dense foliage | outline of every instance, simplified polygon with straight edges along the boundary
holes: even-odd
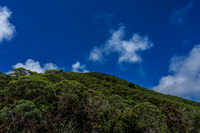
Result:
[[[159,132],[163,133],[180,132],[182,133],[187,132],[195,133],[200,132],[200,103],[173,96],[161,94],[144,88],[116,77],[100,73],[72,73],[54,70],[49,70],[44,73],[40,73],[32,72],[23,68],[17,68],[19,69],[14,69],[12,74],[7,75],[0,72],[0,132],[7,132],[11,133],[18,132],[61,132],[72,133],[77,132],[81,133],[88,132],[124,133],[141,132]]]

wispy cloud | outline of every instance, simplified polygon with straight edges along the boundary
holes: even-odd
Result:
[[[111,21],[114,15],[111,13],[107,13],[105,12],[101,14],[94,14],[93,17],[94,20],[99,21],[102,23],[103,21],[105,27],[105,24],[107,26],[111,24],[113,22]]]
[[[103,60],[103,48],[94,47],[92,51],[90,53],[89,60],[95,61],[99,61],[102,62]]]
[[[12,38],[15,31],[15,26],[13,25],[9,22],[9,18],[10,18],[12,13],[11,12],[7,7],[1,7],[0,5],[0,44],[4,39],[9,40]]]
[[[72,72],[76,72],[83,73],[89,72],[90,71],[86,70],[86,65],[81,65],[80,62],[76,62],[76,63],[72,65]]]
[[[190,10],[193,6],[194,5],[193,2],[189,2],[188,4],[187,2],[187,5],[180,9],[173,11],[171,15],[171,23],[174,24],[178,25],[178,26],[182,25],[187,18],[188,17],[187,14],[188,14]]]
[[[149,40],[148,36],[141,36],[138,34],[133,34],[133,36],[128,40],[124,40],[124,34],[125,26],[121,24],[118,30],[112,30],[110,39],[103,45],[99,47],[94,47],[92,51],[90,53],[89,60],[96,61],[104,62],[106,60],[106,56],[108,56],[114,53],[117,53],[119,57],[118,58],[118,63],[126,62],[131,63],[141,62],[142,58],[140,57],[139,53],[148,49],[152,47],[153,45],[153,43]]]
[[[35,61],[31,59],[29,59],[24,63],[17,63],[17,64],[12,66],[13,68],[13,69],[22,67],[23,68],[36,72],[41,73],[43,73],[47,70],[56,69],[56,70],[60,69],[58,66],[52,63],[48,63],[44,64],[43,68],[38,61]],[[10,72],[7,72],[7,74],[12,73],[12,71],[8,71]]]
[[[197,100],[200,101],[200,56],[200,45],[197,45],[189,52],[188,56],[183,56],[173,57],[170,64],[169,71],[173,73],[173,74],[166,76],[162,77],[160,81],[158,86],[153,87],[153,90],[166,94],[170,94],[186,98],[190,99],[192,98]]]

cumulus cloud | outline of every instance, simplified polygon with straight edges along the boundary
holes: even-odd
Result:
[[[43,68],[44,71],[49,70],[56,69],[56,70],[60,69],[58,66],[52,63],[46,63]]]
[[[189,53],[188,56],[183,56],[173,57],[170,64],[169,71],[173,74],[166,76],[162,77],[157,86],[153,87],[153,90],[166,94],[170,94],[182,97],[189,99],[195,99],[199,101],[200,101],[200,45],[196,45]]]
[[[179,26],[183,24],[185,20],[188,16],[187,15],[190,10],[193,6],[193,2],[188,2],[186,6],[180,9],[173,11],[171,15],[171,23],[174,24],[179,25]]]
[[[59,67],[52,63],[47,63],[42,67],[38,61],[35,61],[31,59],[29,59],[24,63],[17,63],[17,64],[12,66],[13,68],[13,69],[22,67],[23,68],[36,72],[41,73],[43,73],[47,70],[55,69],[58,70],[59,68]],[[10,72],[7,72],[7,74],[12,73],[12,71],[8,71]]]
[[[6,7],[1,7],[0,5],[0,42],[1,42],[5,39],[10,40],[12,38],[15,31],[15,26],[13,25],[9,22],[9,18],[11,17],[11,11]]]
[[[112,30],[110,39],[103,45],[99,47],[94,47],[92,51],[90,53],[89,60],[103,62],[105,59],[105,57],[111,55],[109,54],[117,53],[119,57],[118,58],[118,62],[119,64],[123,62],[133,63],[140,62],[142,59],[139,54],[142,51],[144,51],[152,47],[153,45],[153,43],[149,40],[148,36],[141,36],[137,34],[133,34],[133,36],[128,40],[124,40],[124,33],[125,27],[124,25],[120,25],[118,30],[114,31],[115,30]]]
[[[81,65],[80,62],[76,62],[76,63],[72,65],[72,72],[76,72],[83,73],[89,72],[90,71],[86,70],[86,65]]]

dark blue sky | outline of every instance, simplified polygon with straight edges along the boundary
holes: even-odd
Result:
[[[0,13],[3,13],[3,8],[8,12],[13,14],[4,21],[0,19],[0,39],[0,55],[0,70],[6,73],[19,66],[40,72],[52,68],[62,69],[65,71],[85,72],[89,71],[94,72],[100,72],[110,74],[138,84],[146,88],[150,89],[154,87],[154,90],[164,93],[181,96],[188,99],[199,100],[199,95],[195,94],[200,92],[200,88],[196,87],[190,88],[190,86],[200,86],[200,65],[199,61],[194,59],[200,51],[198,45],[200,42],[200,2],[197,0],[174,0],[176,1],[163,0],[76,0],[1,0],[0,3],[1,8]],[[4,22],[9,23],[14,26],[12,32],[1,31]],[[139,37],[139,41],[133,38],[134,34]],[[192,64],[197,69],[187,68]],[[180,86],[186,82],[188,82],[185,87]],[[174,65],[179,71],[172,69]],[[195,73],[191,77],[187,73]],[[6,38],[6,34],[8,34],[11,39]],[[115,35],[120,35],[116,39]],[[191,84],[191,81],[197,81]],[[172,76],[171,80],[167,79]],[[12,26],[8,26],[7,30]],[[185,80],[179,80],[180,78]]]

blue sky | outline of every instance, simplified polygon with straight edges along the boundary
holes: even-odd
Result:
[[[178,0],[174,1],[162,0],[163,1],[155,0],[93,0],[47,0],[0,0],[0,70],[5,73],[11,72],[13,68],[23,67],[30,70],[40,72],[50,69],[63,69],[64,71],[85,72],[100,72],[110,74],[137,84],[143,87],[154,90],[159,92],[178,96],[193,100],[200,101],[200,29],[200,2],[197,0]]]

